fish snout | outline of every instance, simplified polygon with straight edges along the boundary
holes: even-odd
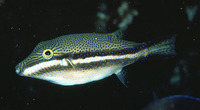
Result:
[[[23,67],[22,65],[24,64],[20,63],[16,65],[15,68],[15,72],[20,75],[22,73]]]

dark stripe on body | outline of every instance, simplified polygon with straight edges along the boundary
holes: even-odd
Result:
[[[27,75],[30,76],[45,75],[47,75],[47,77],[49,72],[58,71],[66,71],[66,73],[72,71],[70,70],[75,71],[76,71],[77,68],[77,71],[85,70],[89,69],[93,69],[101,67],[117,66],[120,66],[121,64],[121,66],[130,64],[134,62],[135,60],[136,59],[127,58],[125,59],[118,59],[108,60],[98,61],[87,63],[83,63],[75,65],[75,68],[74,68],[71,66],[60,66],[62,65],[53,66],[46,68],[41,69],[37,72],[35,72],[31,74]],[[48,75],[50,76],[52,75]]]
[[[147,48],[147,45],[141,45],[133,48],[129,48],[120,50],[106,50],[102,51],[90,52],[74,53],[65,54],[61,56],[55,56],[55,59],[72,58],[73,59],[84,58],[82,59],[89,57],[101,56],[114,55],[121,55],[132,54],[137,52],[143,49]]]

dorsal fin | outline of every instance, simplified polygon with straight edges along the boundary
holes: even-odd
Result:
[[[116,36],[117,39],[123,39],[123,31],[122,30],[118,30],[110,34]]]

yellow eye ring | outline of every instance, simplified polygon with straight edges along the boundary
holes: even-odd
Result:
[[[43,54],[43,58],[47,59],[51,59],[53,56],[53,51],[50,49],[46,49],[45,51],[44,49],[42,56]]]

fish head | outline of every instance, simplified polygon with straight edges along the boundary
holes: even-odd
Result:
[[[63,52],[62,46],[59,42],[55,42],[54,38],[53,40],[44,41],[37,44],[37,45],[29,56],[16,65],[15,70],[18,75],[23,76],[34,77],[42,75],[48,71],[50,71],[52,67],[56,66],[60,62],[56,58],[62,54]]]

